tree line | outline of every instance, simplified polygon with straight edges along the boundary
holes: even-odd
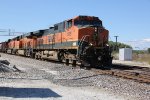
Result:
[[[110,41],[109,42],[109,46],[114,50],[119,50],[119,48],[133,48],[131,46],[123,43],[117,42],[117,45],[116,42]]]
[[[150,48],[148,48],[148,53],[150,53]]]

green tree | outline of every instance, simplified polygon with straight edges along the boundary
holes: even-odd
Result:
[[[150,53],[150,48],[148,48],[148,53]]]
[[[119,49],[120,48],[133,48],[131,46],[123,43],[118,42],[117,45],[118,51]],[[112,49],[115,50],[116,46],[116,42],[110,41],[109,42],[110,47],[114,48]]]

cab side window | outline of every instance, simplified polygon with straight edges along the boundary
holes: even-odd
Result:
[[[54,28],[54,30],[58,30],[58,25],[55,25]]]

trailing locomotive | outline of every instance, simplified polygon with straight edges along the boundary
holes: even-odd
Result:
[[[112,60],[111,51],[108,44],[108,38],[109,32],[103,27],[102,22],[98,17],[90,16],[78,16],[72,19],[66,20],[57,24],[56,24],[48,29],[40,30],[32,32],[16,37],[5,42],[1,43],[0,48],[2,52],[13,54],[26,56],[38,59],[44,59],[57,60],[62,62],[71,63],[75,64],[77,62],[81,63],[82,66],[99,67],[104,66],[108,66],[112,64]]]

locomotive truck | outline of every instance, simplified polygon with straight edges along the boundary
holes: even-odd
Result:
[[[27,33],[23,35],[19,36],[16,37],[0,44],[0,51],[3,52],[11,54],[20,55],[30,57],[37,59],[43,59],[56,60],[61,62],[72,63],[72,64],[79,63],[83,66],[94,67],[102,67],[109,66],[113,63],[112,62],[111,50],[108,44],[109,31],[103,27],[102,22],[98,17],[92,16],[79,16],[72,18],[56,24],[52,27],[50,27],[47,29],[40,30]]]

